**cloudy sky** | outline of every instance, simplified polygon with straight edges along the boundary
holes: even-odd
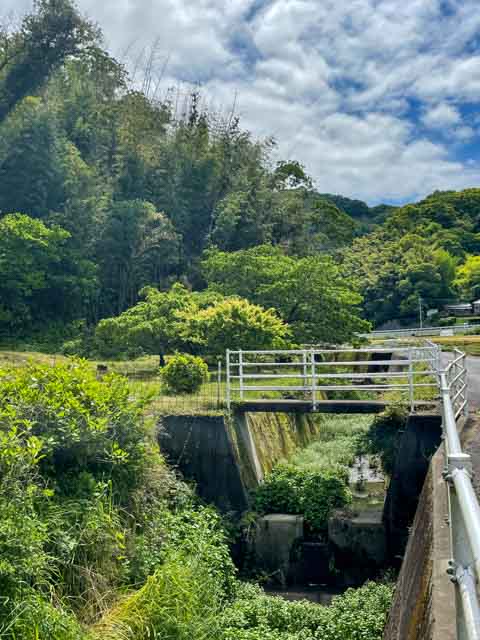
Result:
[[[480,6],[477,0],[78,0],[79,8],[101,24],[109,50],[120,59],[140,60],[143,50],[155,43],[155,73],[162,76],[160,91],[164,96],[168,88],[197,84],[215,107],[226,111],[235,104],[244,126],[261,136],[273,135],[277,140],[279,157],[303,161],[319,189],[366,200],[370,203],[414,200],[436,189],[456,189],[480,185]],[[0,13],[20,12],[30,7],[30,0],[1,0]]]

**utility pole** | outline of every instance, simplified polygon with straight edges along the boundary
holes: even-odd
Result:
[[[419,313],[420,325],[420,329],[424,328],[423,327],[423,320],[422,303],[422,299],[420,295],[419,295],[418,299],[419,303]]]

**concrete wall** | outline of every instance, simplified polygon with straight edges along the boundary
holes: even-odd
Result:
[[[276,413],[247,413],[237,412],[230,419],[222,416],[163,416],[157,432],[160,446],[172,465],[178,467],[185,477],[196,482],[199,495],[207,501],[215,504],[222,510],[244,511],[247,507],[249,491],[255,488],[278,461],[288,457],[297,449],[310,443],[321,428],[321,417],[316,415]]]
[[[388,488],[384,511],[384,519],[388,544],[387,550],[391,564],[400,566],[399,560],[403,556],[407,542],[408,534],[416,513],[420,495],[429,469],[430,461],[437,450],[441,441],[442,432],[440,415],[415,414],[409,417],[400,441],[391,480]]]
[[[411,531],[398,581],[394,600],[384,635],[384,640],[456,640],[456,615],[454,586],[446,572],[450,556],[449,535],[449,528],[444,516],[447,512],[447,494],[442,472],[444,465],[443,447],[438,450],[433,458],[428,471]]]

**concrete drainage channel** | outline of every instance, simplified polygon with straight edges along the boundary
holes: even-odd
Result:
[[[269,576],[269,591],[291,599],[306,598],[316,602],[328,603],[331,597],[351,586],[361,586],[367,579],[376,577],[388,564],[386,530],[383,520],[383,510],[385,495],[385,480],[377,469],[370,469],[367,458],[362,458],[351,472],[351,487],[354,498],[352,509],[334,511],[328,521],[328,533],[325,540],[309,539],[305,535],[304,519],[300,516],[283,514],[269,514],[259,519],[251,544],[251,551],[256,569]]]
[[[336,511],[329,518],[328,533],[323,540],[309,539],[301,516],[271,513],[260,518],[250,532],[248,549],[244,544],[239,554],[239,563],[246,554],[258,575],[269,576],[270,585],[288,597],[307,597],[315,601],[323,601],[350,586],[358,586],[393,566],[398,568],[408,536],[408,528],[413,520],[430,459],[441,441],[441,419],[439,415],[414,414],[410,417],[398,444],[398,454],[388,491],[384,492],[384,480],[377,465],[372,465],[361,457],[350,471],[350,482],[354,498],[353,511]],[[198,492],[206,501],[215,503],[223,512],[235,512],[238,516],[249,509],[249,496],[278,461],[289,457],[296,450],[312,443],[318,435],[315,417],[303,414],[233,414],[231,419],[221,416],[165,416],[159,429],[159,437],[161,448],[186,477],[196,482]]]

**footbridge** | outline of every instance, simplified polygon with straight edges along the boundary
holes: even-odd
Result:
[[[443,443],[432,461],[409,543],[404,559],[395,601],[385,636],[386,640],[480,640],[480,615],[479,594],[480,572],[480,506],[472,478],[474,461],[463,443],[462,429],[468,418],[468,394],[466,356],[457,349],[447,366],[439,347],[429,341],[413,346],[392,342],[369,348],[305,349],[282,351],[228,351],[227,356],[227,407],[233,411],[293,411],[339,413],[376,413],[391,404],[404,403],[412,414],[434,409],[442,415]],[[420,548],[428,558],[420,560],[417,553]],[[438,537],[443,539],[443,550],[439,550]]]

